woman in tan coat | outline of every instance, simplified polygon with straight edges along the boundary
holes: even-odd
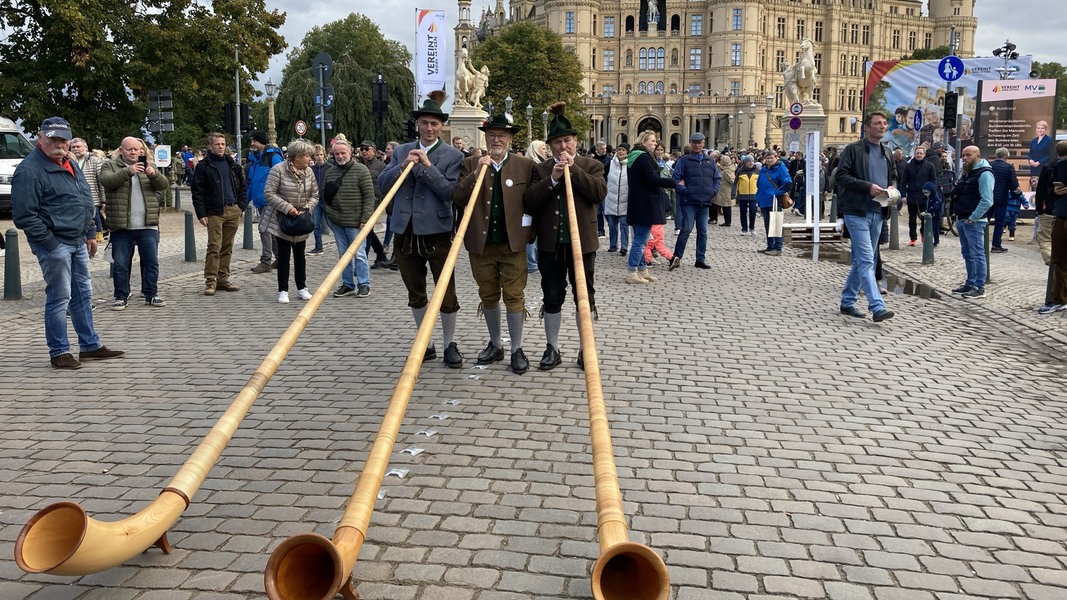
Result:
[[[306,285],[306,261],[305,252],[308,235],[290,236],[281,232],[277,213],[295,216],[303,209],[313,211],[318,202],[319,195],[315,173],[309,168],[314,150],[314,144],[299,138],[288,145],[288,158],[271,168],[266,180],[264,195],[266,201],[274,210],[264,212],[263,218],[268,219],[265,229],[277,239],[278,251],[278,303],[289,303],[288,287],[290,256],[293,257],[294,275],[299,297],[308,301],[312,296]]]
[[[721,184],[717,194],[713,199],[712,222],[717,220],[716,213],[721,212],[723,220],[719,227],[731,227],[731,208],[736,203],[733,194],[733,186],[735,179],[735,167],[733,159],[727,154],[722,154],[718,157],[717,164],[721,177]]]

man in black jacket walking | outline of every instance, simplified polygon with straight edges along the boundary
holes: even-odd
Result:
[[[932,161],[926,161],[926,149],[919,145],[914,151],[912,160],[906,163],[903,168],[900,180],[900,189],[907,202],[908,210],[910,246],[915,246],[917,238],[917,218],[925,209],[922,188],[927,182],[936,183],[936,168]]]

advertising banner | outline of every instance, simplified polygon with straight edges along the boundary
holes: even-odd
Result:
[[[416,91],[419,104],[430,91],[445,89],[446,79],[444,59],[446,52],[447,29],[446,24],[446,12],[441,10],[430,10],[416,9],[417,14],[416,33]]]
[[[1055,133],[1051,124],[1055,124],[1056,88],[1057,80],[1052,79],[982,81],[979,90],[975,141],[986,157],[992,156],[996,149],[1004,147],[1010,152],[1008,161],[1015,165],[1019,176],[1035,177],[1041,166],[1052,159]]]
[[[889,130],[883,141],[893,149],[899,148],[909,157],[916,146],[922,145],[929,149],[944,146],[949,150],[959,138],[962,147],[971,144],[975,138],[975,120],[978,109],[978,91],[981,80],[998,80],[1005,63],[1003,58],[962,58],[963,72],[950,68],[942,71],[943,60],[894,61],[868,62],[863,101],[866,113],[877,110],[885,112],[890,123]],[[945,77],[953,78],[951,91],[959,93],[957,128],[946,133],[942,126],[942,120],[947,81]],[[1019,73],[1030,73],[1032,66],[1030,57],[1026,56],[1010,62],[1010,67],[1016,67]]]

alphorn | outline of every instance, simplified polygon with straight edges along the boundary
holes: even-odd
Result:
[[[569,165],[564,165],[564,180],[577,305],[587,395],[593,463],[600,555],[594,564],[591,577],[592,594],[596,600],[667,600],[669,593],[669,574],[663,560],[649,547],[629,540],[613,452],[603,392],[589,299]]]
[[[351,575],[366,536],[374,506],[396,438],[423,361],[424,352],[430,339],[454,269],[473,210],[466,209],[457,229],[449,252],[389,404],[353,493],[332,540],[316,533],[298,534],[287,539],[272,552],[264,574],[265,589],[270,600],[330,600],[338,593],[348,600],[359,600]],[[482,165],[471,195],[472,202],[479,194],[488,165]]]
[[[265,358],[223,415],[157,498],[138,513],[120,521],[108,522],[92,519],[79,504],[70,501],[55,503],[37,512],[22,529],[16,541],[15,556],[18,566],[26,572],[78,576],[97,572],[122,564],[155,544],[168,554],[171,548],[165,534],[182,514],[231,439],[233,434],[325,298],[350,262],[412,169],[409,163],[355,240]]]

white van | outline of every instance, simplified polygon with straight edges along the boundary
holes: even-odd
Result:
[[[11,196],[11,183],[13,174],[17,165],[34,150],[34,146],[21,132],[12,120],[0,116],[0,216],[10,216],[12,211]]]

